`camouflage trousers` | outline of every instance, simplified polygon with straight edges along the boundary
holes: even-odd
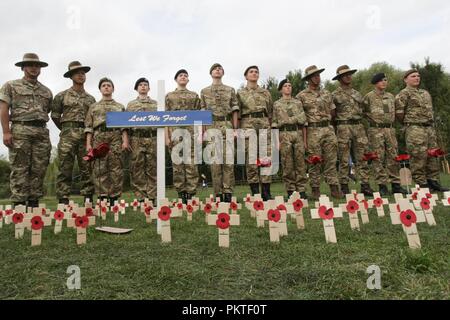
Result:
[[[323,176],[327,184],[332,185],[338,185],[337,168],[336,169],[337,161],[337,139],[333,127],[329,126],[324,128],[315,128],[309,127],[307,135],[307,149],[309,155],[319,155],[323,160],[322,164],[312,165],[309,169],[309,178],[311,187],[320,187],[321,179],[321,169],[323,169]]]
[[[256,136],[257,140],[255,141],[256,145],[252,145],[250,149],[249,144],[250,140],[250,136],[246,134],[245,141],[245,157],[247,180],[249,184],[257,184],[259,183],[268,184],[272,183],[271,168],[258,168],[257,163],[250,163],[250,160],[253,158],[259,159],[265,157],[263,156],[271,157],[271,130],[269,120],[268,118],[242,118],[241,121],[241,129],[254,129],[256,132]],[[259,130],[267,129],[267,155],[261,154],[260,146],[261,147],[260,143]],[[250,157],[250,152],[253,154]]]
[[[187,128],[191,136],[190,139],[191,139],[190,156],[185,155],[181,152],[177,154],[172,147],[171,151],[173,172],[173,184],[175,188],[178,193],[184,192],[188,193],[192,195],[196,194],[198,184],[199,176],[197,165],[195,164],[194,151],[194,139],[197,139],[192,128]],[[179,164],[174,163],[174,157],[179,157],[185,159]],[[180,140],[174,142],[175,146],[180,143],[183,143],[183,139],[181,137]],[[174,128],[175,131],[178,128]],[[180,129],[186,129],[185,127]]]
[[[368,131],[371,151],[376,153],[380,159],[372,161],[372,167],[374,171],[374,176],[375,180],[378,185],[385,185],[389,183],[400,183],[399,170],[399,165],[395,160],[395,158],[398,154],[398,145],[396,137],[396,133],[394,128],[378,128],[370,127]]]
[[[339,176],[339,180],[340,184],[349,184],[349,161],[351,152],[349,151],[353,150],[353,163],[355,163],[355,169],[357,177],[360,179],[361,183],[368,184],[370,177],[370,170],[367,162],[362,160],[364,155],[369,150],[369,145],[367,135],[364,127],[361,123],[357,125],[338,125],[336,134],[338,143]]]
[[[46,172],[49,162],[51,150],[51,143],[49,137],[49,129],[43,128],[13,124],[12,127],[13,147],[9,149],[9,159],[11,167],[10,181],[11,197],[11,201],[16,202],[25,202],[28,200],[37,200],[44,195],[44,189],[43,185]]]
[[[86,152],[85,137],[84,128],[63,128],[60,134],[60,139],[58,147],[59,172],[57,177],[56,192],[58,198],[61,199],[70,197],[73,171],[76,160],[79,168],[81,187],[80,193],[83,195],[90,195],[94,194],[94,187],[90,167],[88,163],[82,159]]]
[[[405,136],[407,149],[410,156],[411,156],[410,165],[412,177],[417,184],[423,185],[427,184],[427,179],[439,181],[439,162],[437,158],[428,157],[427,150],[434,148],[438,148],[436,133],[434,127],[423,127],[411,125],[411,126],[406,127]]]
[[[283,169],[283,180],[285,185],[286,191],[290,191],[305,192],[308,181],[306,174],[306,166],[304,158],[305,154],[305,149],[303,137],[303,130],[287,132],[280,132],[280,145],[281,165]]]
[[[93,166],[94,178],[93,176],[96,192],[98,196],[116,197],[120,197],[122,193],[123,181],[122,144],[122,133],[118,130],[111,132],[106,132],[94,131],[94,148],[103,143],[109,143],[110,151],[105,158],[95,160]]]
[[[157,142],[156,137],[152,137],[148,138],[144,137],[132,137],[131,142],[132,152],[130,162],[130,170],[131,186],[135,196],[138,199],[156,199],[157,171],[157,164],[156,160],[157,152],[156,148]]]

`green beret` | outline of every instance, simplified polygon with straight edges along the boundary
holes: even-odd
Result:
[[[212,74],[212,72],[215,68],[219,67],[223,69],[222,65],[218,63],[216,63],[212,65],[210,69],[210,74]]]
[[[404,78],[402,79],[405,79],[410,75],[414,73],[418,73],[420,72],[416,69],[411,69],[407,71],[406,71],[404,75]]]

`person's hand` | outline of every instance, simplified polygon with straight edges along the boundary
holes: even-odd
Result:
[[[130,145],[128,141],[124,141],[122,144],[122,150],[125,151],[132,151],[131,145]]]
[[[92,149],[93,149],[91,144],[86,144],[86,151],[88,152]]]
[[[7,132],[9,133],[3,133],[3,142],[6,147],[11,148],[13,147],[13,140],[11,132]]]

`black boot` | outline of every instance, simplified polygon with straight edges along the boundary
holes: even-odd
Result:
[[[287,200],[289,200],[292,195],[294,191],[287,191]]]
[[[382,197],[387,196],[389,196],[389,191],[386,185],[379,185],[379,192]]]
[[[187,193],[186,194],[186,200],[192,200],[192,199],[195,194]]]
[[[304,192],[300,192],[300,198],[304,200],[308,199],[308,197],[306,193],[307,192],[302,191]]]
[[[341,184],[341,192],[345,195],[350,194],[350,190],[349,189],[348,184]]]
[[[225,193],[223,196],[223,201],[226,203],[231,203],[232,201],[232,194],[230,193]]]
[[[62,198],[58,200],[59,205],[60,204],[69,205],[69,199],[67,198]]]
[[[28,200],[28,202],[27,207],[30,208],[38,208],[39,206],[39,200]]]
[[[90,195],[85,195],[84,198],[84,203],[86,203],[89,198],[89,202],[92,203],[93,203],[94,196],[92,195],[94,194],[88,194]]]
[[[364,183],[366,184],[361,184],[361,193],[363,193],[365,197],[372,197],[373,195],[373,191],[370,186],[371,185]]]
[[[116,201],[118,200],[118,197],[110,197],[109,200],[109,204],[110,206],[114,206]]]
[[[448,192],[450,190],[447,188],[442,187],[438,181],[429,179],[427,180],[430,191],[444,192]]]
[[[255,184],[250,184],[250,187],[252,195],[253,196],[257,194],[260,194],[259,187],[259,183],[253,183]]]
[[[404,195],[407,195],[407,190],[406,190],[398,183],[393,183],[391,184],[392,188],[392,193],[394,194],[398,194],[396,193],[400,194],[400,193]]]
[[[270,184],[265,183],[263,184],[262,185],[262,195],[263,201],[267,201],[271,199],[272,199],[272,197],[270,193]]]

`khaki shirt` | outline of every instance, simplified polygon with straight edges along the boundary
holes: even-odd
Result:
[[[268,90],[265,89],[258,86],[257,88],[253,89],[246,87],[237,91],[237,97],[239,104],[240,112],[240,116],[260,112],[266,112],[269,118],[272,118],[273,110],[273,103],[272,98]]]
[[[53,97],[52,92],[45,86],[39,82],[33,83],[23,79],[8,81],[0,90],[0,100],[8,104],[10,109],[10,121],[43,121],[48,122],[49,119],[48,114],[51,110],[52,99]]]
[[[157,101],[154,100],[149,97],[144,98],[146,99],[142,99],[138,98],[128,103],[127,107],[127,111],[132,112],[153,112],[157,111]],[[156,131],[157,128],[148,127],[144,127],[142,128],[133,128],[130,130],[147,130]]]
[[[315,91],[308,88],[298,94],[296,97],[298,99],[302,102],[305,113],[306,113],[308,124],[320,122],[325,121],[331,121],[331,111],[336,108],[332,100],[332,96],[327,90],[321,89]]]
[[[336,120],[341,121],[354,120],[358,120],[362,119],[362,104],[363,98],[361,94],[353,88],[347,89],[343,89],[342,87],[338,87],[332,94],[333,102],[336,107]]]
[[[72,88],[71,88],[57,94],[54,99],[52,105],[52,110],[51,117],[55,119],[60,119],[61,123],[71,121],[80,122],[84,122],[85,120],[90,106],[96,102],[94,97],[84,91],[80,93],[76,91]]]
[[[272,122],[272,128],[281,128],[285,125],[290,125],[294,124],[301,125],[306,125],[306,115],[303,109],[303,106],[300,100],[294,98],[284,99],[286,98],[281,98],[274,103],[273,117]]]
[[[197,93],[190,91],[186,89],[176,89],[176,90],[167,94],[165,98],[166,108],[167,111],[191,110],[200,110],[201,106],[201,102],[199,97]]]
[[[201,97],[201,110],[208,110],[212,111],[213,116],[222,117],[226,116],[230,116],[235,111],[239,111],[239,105],[236,94],[234,88],[222,84],[220,85],[212,85],[203,89],[202,90],[200,95]]]
[[[370,123],[381,124],[393,124],[395,120],[395,98],[391,93],[385,92],[381,94],[377,93],[377,91],[373,90],[366,95],[363,100],[363,108],[364,116],[368,119]]]
[[[85,133],[93,133],[94,129],[102,125],[106,125],[106,116],[107,112],[121,112],[125,111],[125,107],[121,104],[113,100],[103,100],[103,99],[97,102],[90,106],[85,122]]]
[[[404,124],[413,123],[431,123],[434,119],[433,114],[432,99],[430,94],[425,90],[421,89],[417,89],[410,87],[406,87],[396,96],[395,101],[395,110],[396,114],[404,114]]]

